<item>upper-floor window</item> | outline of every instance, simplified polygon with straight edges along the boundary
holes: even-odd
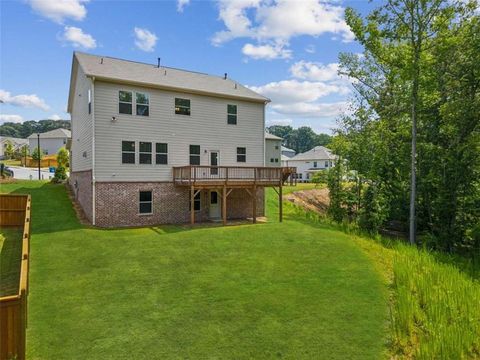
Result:
[[[329,161],[325,161],[325,167],[329,167]]]
[[[133,141],[122,141],[122,163],[125,164],[135,164],[135,142]]]
[[[149,95],[145,93],[136,92],[136,115],[141,116],[149,116]]]
[[[91,89],[88,89],[88,95],[87,93],[88,101],[88,114],[91,114],[91,110],[92,110],[91,106],[92,102],[91,93]]]
[[[275,145],[275,149],[278,150],[279,148],[279,146],[277,145]]]
[[[168,164],[168,144],[164,143],[156,143],[156,164]]]
[[[314,161],[313,166],[315,169],[317,167],[317,163],[318,162]]]
[[[200,145],[190,145],[190,165],[200,165]]]
[[[229,104],[227,106],[227,123],[229,124],[236,125],[237,123],[237,105],[233,105]]]
[[[237,147],[237,162],[246,162],[246,148],[244,147]]]
[[[139,163],[142,164],[152,164],[152,143],[150,142],[139,142]]]
[[[190,101],[189,99],[175,98],[175,114],[188,115],[190,115]]]
[[[139,213],[142,214],[152,214],[153,212],[153,200],[152,191],[140,191],[139,194]]]
[[[131,91],[121,91],[123,90],[119,91],[119,113],[122,114],[132,114],[133,99]]]

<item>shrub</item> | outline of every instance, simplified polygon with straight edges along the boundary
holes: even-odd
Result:
[[[59,167],[69,167],[69,152],[65,149],[67,148],[63,147],[59,149],[57,153],[57,162]]]
[[[55,171],[55,174],[53,180],[52,178],[52,182],[57,183],[59,183],[65,181],[67,178],[66,171],[65,167],[61,166],[58,166]]]

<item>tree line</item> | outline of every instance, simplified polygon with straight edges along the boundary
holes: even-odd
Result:
[[[62,128],[70,130],[71,124],[70,120],[45,120],[35,121],[31,120],[20,123],[7,122],[1,125],[0,126],[0,136],[3,136],[19,138],[26,138],[35,133],[42,133],[60,128]]]
[[[313,131],[309,126],[305,126],[295,129],[290,126],[275,125],[267,127],[267,131],[272,134],[281,137],[283,140],[282,144],[288,148],[295,150],[298,154],[309,150],[316,146],[325,146],[329,145],[332,139],[330,135],[322,133],[318,134]]]
[[[340,117],[332,148],[341,158],[329,177],[331,204],[330,213],[338,221],[352,220],[367,231],[376,232],[382,227],[393,226],[417,234],[418,238],[410,234],[410,239],[428,247],[448,251],[480,250],[480,19],[477,1],[407,0],[389,0],[364,18],[352,9],[346,10],[346,21],[364,49],[362,55],[346,53],[340,55],[340,72],[351,79],[355,94],[349,114]]]

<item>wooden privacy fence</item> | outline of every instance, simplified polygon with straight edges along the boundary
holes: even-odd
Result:
[[[45,167],[56,167],[58,166],[57,157],[56,155],[44,155],[40,162],[40,167],[44,168]],[[38,160],[36,160],[31,157],[26,157],[26,160],[23,156],[20,160],[22,165],[28,167],[38,167]]]
[[[30,195],[0,194],[0,227],[10,226],[17,227],[23,227],[22,240],[22,246],[19,284],[17,293],[8,296],[0,297],[0,359],[25,359],[26,337],[28,282],[30,237],[31,209],[31,199]]]

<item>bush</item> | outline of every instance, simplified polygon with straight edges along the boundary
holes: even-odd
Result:
[[[65,181],[67,178],[66,171],[65,167],[61,166],[58,166],[55,171],[55,174],[53,180],[52,178],[52,182],[57,183],[59,183]]]
[[[375,185],[369,185],[365,191],[363,196],[362,203],[363,205],[359,215],[358,223],[361,228],[372,234],[376,233],[385,220],[387,215],[383,205],[383,199],[381,193]]]
[[[63,147],[59,149],[57,153],[57,162],[59,167],[69,167],[69,152],[65,149],[67,148]]]

